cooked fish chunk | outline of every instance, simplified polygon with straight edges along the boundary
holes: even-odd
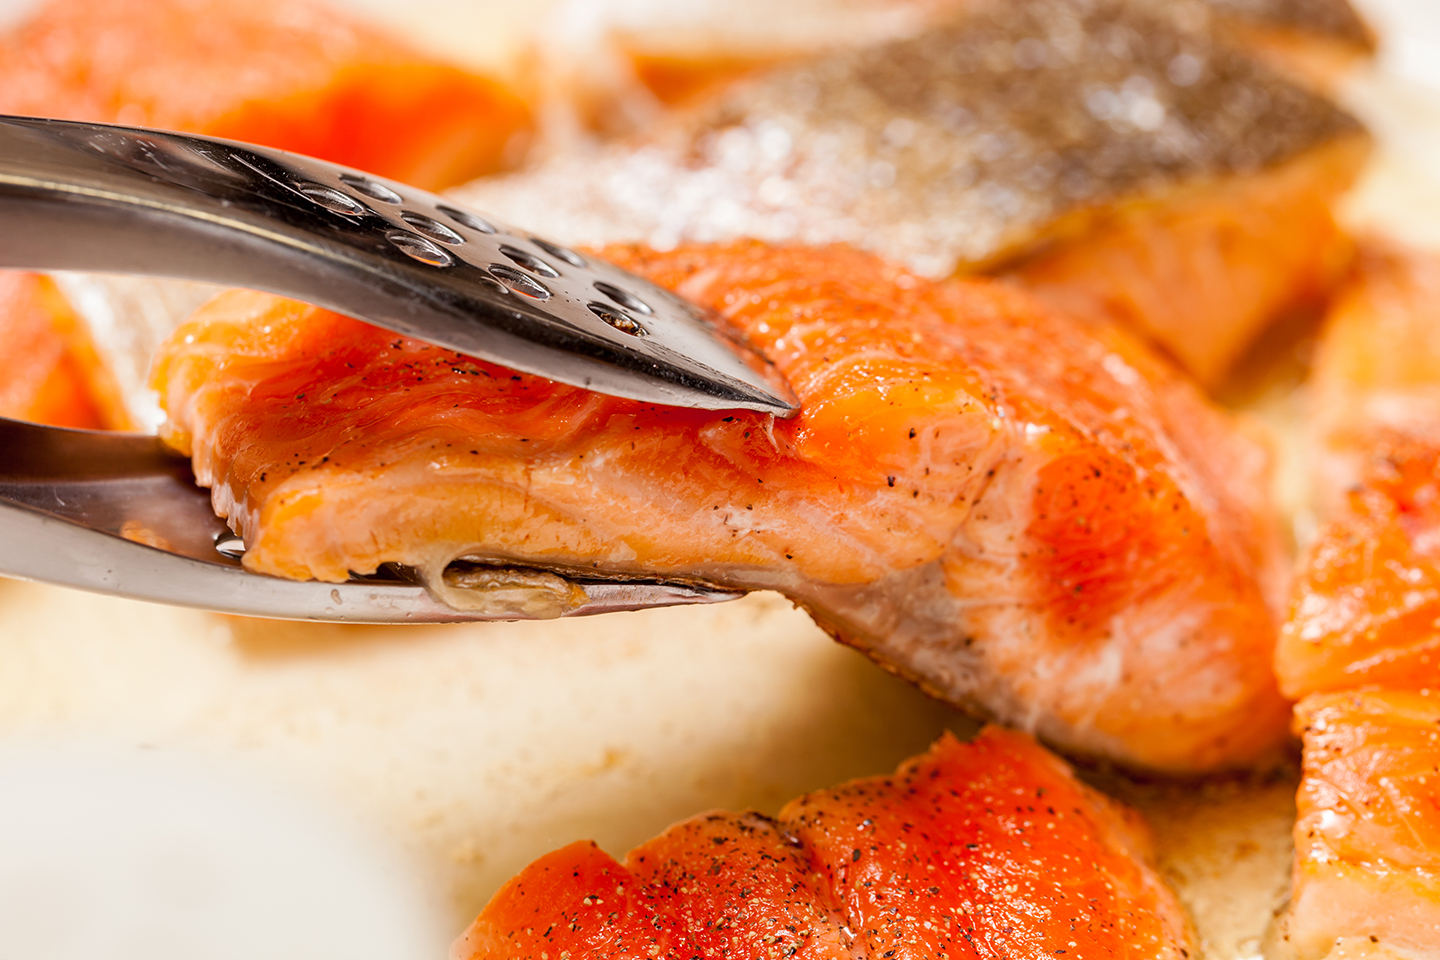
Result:
[[[1352,277],[1340,291],[1328,312],[1316,352],[1308,389],[1312,395],[1314,444],[1320,455],[1314,468],[1317,508],[1326,515],[1342,507],[1347,492],[1365,476],[1373,442],[1379,436],[1423,438],[1440,434],[1440,255],[1377,239],[1364,242]]]
[[[917,960],[948,956],[1184,958],[1194,950],[1182,909],[1145,860],[1146,834],[1134,815],[1076,781],[1064,765],[1023,735],[991,727],[967,745],[948,735],[889,777],[860,780],[798,798],[774,820],[755,814],[708,813],[682,823],[617,862],[591,843],[575,843],[536,861],[500,890],[452,950],[454,960],[494,960],[569,956],[575,960],[628,956],[776,957]]]
[[[0,416],[70,427],[89,428],[117,425],[107,415],[115,407],[106,403],[94,385],[93,360],[74,319],[49,280],[35,273],[0,272],[0,338],[6,346],[0,353]]]
[[[391,561],[417,567],[452,604],[468,602],[443,571],[461,558],[611,575],[689,578],[786,593],[834,635],[941,697],[1023,726],[1066,748],[1155,769],[1192,771],[1255,762],[1283,739],[1287,712],[1270,667],[1281,598],[1282,554],[1265,492],[1266,455],[1184,380],[1117,328],[1082,326],[995,281],[929,282],[859,251],[742,245],[655,252],[633,247],[607,250],[619,263],[726,315],[788,377],[804,408],[792,421],[646,406],[507,371],[287,300],[237,291],[212,302],[176,333],[157,359],[157,384],[170,418],[164,435],[192,456],[197,476],[246,542],[250,570],[333,582]]]
[[[1320,514],[1325,521],[1302,566],[1275,660],[1284,692],[1303,699],[1295,711],[1305,744],[1292,901],[1283,928],[1288,954],[1302,960],[1359,956],[1420,957],[1440,952],[1440,834],[1435,800],[1440,768],[1440,623],[1440,317],[1434,297],[1440,290],[1440,258],[1371,242],[1356,274],[1326,320],[1310,386],[1314,408]]]
[[[1297,854],[1290,908],[1282,928],[1284,952],[1298,960],[1363,956],[1414,958],[1433,956],[1440,950],[1440,815],[1435,802],[1440,776],[1440,695],[1430,691],[1406,692],[1370,689],[1311,695],[1296,708],[1304,739],[1304,777],[1298,796],[1299,817],[1294,832]]]
[[[1276,667],[1283,691],[1291,696],[1377,684],[1396,690],[1440,686],[1440,433],[1427,439],[1384,434],[1374,437],[1365,474],[1320,532],[1296,580],[1291,617],[1284,626],[1276,654]]]
[[[846,242],[879,252],[928,277],[1005,268],[1069,307],[1112,313],[1149,335],[1202,379],[1216,381],[1266,321],[1325,290],[1349,251],[1330,214],[1333,200],[1354,179],[1366,153],[1368,139],[1358,123],[1334,105],[1271,74],[1203,30],[1189,30],[1116,1],[1028,0],[985,5],[954,24],[907,39],[834,53],[778,68],[677,119],[645,140],[562,154],[525,173],[478,181],[459,192],[462,200],[562,241],[585,244],[640,240],[660,248],[748,236],[771,242]]]
[[[1375,241],[1367,244],[1354,277],[1338,297],[1320,337],[1309,389],[1313,408],[1315,506],[1323,523],[1297,578],[1290,616],[1277,647],[1276,666],[1284,691],[1294,697],[1370,684],[1409,689],[1440,684],[1440,440],[1440,257]]]
[[[517,96],[492,79],[469,73],[410,48],[383,30],[315,0],[45,0],[14,27],[0,32],[0,112],[172,129],[252,142],[315,156],[436,190],[501,168],[508,142],[529,126],[529,112]]]

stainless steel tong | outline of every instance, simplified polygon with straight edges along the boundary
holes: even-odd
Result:
[[[589,254],[581,254],[420,190],[312,158],[216,139],[119,126],[0,116],[0,267],[138,274],[224,283],[295,297],[441,346],[577,386],[649,402],[707,409],[751,409],[788,417],[797,410],[792,393],[762,358],[722,333],[701,308]],[[140,598],[256,616],[364,622],[447,621],[489,618],[441,605],[401,570],[337,585],[289,581],[246,572],[236,558],[241,546],[215,515],[185,462],[148,436],[61,430],[0,419],[0,574]],[[684,584],[575,579],[587,598],[570,615],[734,598],[740,594]]]
[[[294,581],[248,572],[241,565],[242,543],[213,512],[208,491],[196,486],[188,461],[149,435],[61,429],[0,418],[0,574],[152,601],[239,614],[287,619],[381,623],[525,618],[513,613],[498,615],[458,611],[439,602],[403,570],[388,570],[340,584]],[[564,614],[568,616],[735,599],[740,593],[680,583],[575,578],[571,581],[587,598]]]
[[[99,124],[0,116],[0,267],[152,275],[252,288],[291,296],[411,336],[522,371],[606,393],[656,403],[710,409],[752,409],[788,417],[796,408],[786,385],[758,355],[721,334],[700,308],[604,261],[514,229],[424,191],[315,159],[270,149],[203,137]]]

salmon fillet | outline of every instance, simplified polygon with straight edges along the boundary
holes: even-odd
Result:
[[[1371,684],[1414,689],[1440,682],[1440,633],[1435,625],[1440,616],[1440,482],[1440,257],[1373,241],[1366,246],[1354,276],[1341,293],[1325,322],[1309,387],[1313,409],[1315,508],[1324,522],[1297,578],[1290,616],[1277,647],[1276,666],[1283,690],[1292,697]]]
[[[93,368],[59,294],[46,279],[34,273],[0,272],[0,351],[0,416],[67,427],[92,428],[117,425],[107,413],[116,410],[103,404],[91,387]]]
[[[606,256],[724,315],[779,367],[803,402],[792,421],[647,406],[517,374],[287,300],[245,292],[227,293],[198,312],[158,354],[155,383],[170,417],[162,435],[192,456],[197,476],[246,542],[250,570],[333,582],[391,561],[416,567],[448,603],[466,605],[464,558],[592,574],[682,578],[786,593],[835,636],[943,698],[1020,725],[1064,747],[1145,767],[1191,771],[1254,762],[1283,739],[1286,716],[1270,667],[1280,600],[1282,554],[1263,491],[1267,457],[1184,380],[1115,328],[1081,326],[994,281],[929,282],[850,248],[772,248],[755,243],[664,252],[612,247]],[[549,609],[557,616],[570,596],[561,585]]]
[[[1440,436],[1425,440],[1392,435],[1375,439],[1365,476],[1350,492],[1348,501],[1321,530],[1296,580],[1290,617],[1283,629],[1275,657],[1282,691],[1291,697],[1374,684],[1397,690],[1440,686]]]
[[[1440,699],[1431,691],[1440,685],[1440,339],[1440,258],[1372,241],[1328,317],[1318,347],[1311,383],[1318,511],[1324,523],[1302,566],[1275,659],[1283,692],[1302,699],[1295,712],[1304,740],[1304,777],[1299,794],[1293,894],[1283,928],[1289,954],[1299,958],[1370,956],[1420,957],[1440,953],[1440,808]]]
[[[501,889],[451,951],[453,960],[664,956],[926,960],[937,957],[1183,958],[1194,950],[1182,909],[1145,860],[1146,836],[1135,815],[1075,780],[1065,765],[1021,734],[990,727],[966,745],[945,734],[928,753],[905,763],[894,776],[860,780],[798,798],[773,819],[756,814],[701,814],[630,852],[622,865],[591,843],[574,843],[534,862]]]
[[[1372,238],[1363,244],[1353,274],[1330,306],[1316,351],[1310,382],[1314,443],[1319,455],[1314,465],[1316,509],[1325,515],[1342,508],[1348,491],[1365,476],[1375,436],[1423,438],[1440,434],[1440,255]]]
[[[1433,692],[1366,689],[1311,695],[1295,711],[1304,737],[1304,776],[1298,797],[1299,814],[1294,834],[1297,854],[1290,910],[1282,928],[1285,946],[1297,960],[1368,955],[1411,957],[1433,956],[1440,948],[1440,798],[1440,696]]]
[[[1205,382],[1216,383],[1268,320],[1320,298],[1346,261],[1350,247],[1334,223],[1331,205],[1359,172],[1369,139],[1356,121],[1328,101],[1282,79],[1224,43],[1204,18],[1189,25],[1176,4],[1152,12],[1118,0],[1008,0],[979,4],[958,21],[909,38],[834,52],[779,67],[733,88],[637,140],[563,153],[532,169],[471,184],[457,195],[468,204],[575,245],[641,240],[657,247],[751,237],[771,242],[851,243],[903,262],[926,277],[1004,270],[1067,308],[1115,316],[1150,337]]]
[[[528,124],[528,111],[515,96],[494,81],[439,62],[324,4],[301,0],[49,0],[25,22],[0,36],[0,112],[157,127],[241,140],[315,156],[435,190],[500,168],[508,142]]]

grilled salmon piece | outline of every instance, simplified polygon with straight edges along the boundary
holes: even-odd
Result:
[[[724,84],[755,70],[822,52],[906,37],[943,25],[982,4],[981,0],[795,0],[779,6],[759,0],[737,0],[684,4],[626,1],[584,4],[587,30],[564,29],[574,18],[573,6],[562,3],[552,15],[559,29],[547,24],[536,32],[530,58],[536,65],[532,85],[545,90],[549,99],[595,127],[613,129],[654,117],[653,102],[684,105],[721,91]],[[1375,53],[1375,35],[1348,0],[1201,0],[1181,6],[1172,0],[1129,0],[1134,4],[1162,16],[1175,13],[1194,30],[1208,24],[1221,36],[1296,79],[1331,90],[1352,66]]]
[[[1392,689],[1416,689],[1440,686],[1440,435],[1426,440],[1402,436],[1374,437],[1366,476],[1349,493],[1348,503],[1331,518],[1312,546],[1295,584],[1291,613],[1277,646],[1276,663],[1282,690],[1291,697],[1376,684]]]
[[[1321,296],[1344,265],[1350,247],[1332,220],[1332,203],[1359,173],[1369,139],[1357,122],[1327,100],[1285,81],[1225,43],[1205,21],[1186,25],[1181,5],[1161,5],[1159,14],[1119,0],[1008,0],[978,4],[957,21],[913,37],[829,53],[776,68],[680,115],[639,140],[563,153],[532,169],[471,184],[458,195],[479,208],[569,243],[640,241],[659,247],[751,237],[770,242],[851,243],[900,261],[927,277],[1003,270],[1072,309],[1112,315],[1142,331],[1205,382],[1217,382],[1267,321]]]
[[[95,388],[95,364],[64,301],[48,279],[34,273],[0,272],[0,355],[0,416],[68,427],[89,428],[124,426],[123,411],[116,402],[107,403]]]
[[[159,127],[241,140],[313,155],[435,190],[500,168],[507,143],[528,124],[528,112],[517,98],[494,81],[439,63],[329,6],[305,0],[49,0],[29,19],[0,37],[0,112]]]
[[[1277,647],[1276,666],[1284,692],[1293,697],[1369,684],[1418,689],[1440,682],[1440,502],[1440,257],[1371,240],[1364,248],[1355,274],[1336,300],[1320,338],[1309,388],[1313,405],[1315,508],[1324,521],[1295,585],[1291,614]]]
[[[1134,814],[1077,782],[1062,762],[1017,732],[988,727],[973,743],[963,745],[947,735],[928,753],[903,765],[894,777],[858,781],[793,800],[780,814],[780,822],[803,843],[844,910],[863,956],[915,960],[943,956],[1188,957],[1187,922],[1169,890],[1144,864],[1148,851],[1145,830]]]
[[[577,960],[603,960],[640,957],[677,957],[688,945],[677,936],[675,919],[659,909],[654,897],[641,888],[632,874],[592,842],[577,842],[540,858],[503,887],[472,926],[452,947],[452,958],[494,958],[498,960],[540,960],[567,957]]]
[[[1366,239],[1357,257],[1354,272],[1331,305],[1317,348],[1308,390],[1313,394],[1313,442],[1320,455],[1315,465],[1316,508],[1325,515],[1343,508],[1348,491],[1366,476],[1376,438],[1412,437],[1418,439],[1440,435],[1440,255],[1377,239]]]
[[[1274,686],[1271,661],[1283,586],[1281,550],[1263,487],[1267,458],[1191,385],[1118,329],[1080,326],[1016,290],[991,281],[929,282],[851,248],[774,248],[751,243],[663,252],[611,247],[606,256],[724,315],[787,375],[804,408],[793,421],[656,407],[590,393],[472,360],[295,302],[243,291],[222,295],[179,330],[158,355],[155,381],[170,417],[164,435],[193,458],[197,475],[249,546],[244,563],[256,572],[335,581],[390,561],[417,567],[440,596],[464,606],[462,558],[607,575],[689,578],[786,593],[834,635],[941,697],[1024,726],[1067,748],[1156,769],[1193,771],[1253,762],[1283,739],[1287,711]],[[539,611],[563,611],[569,594],[534,583]]]
[[[1303,564],[1275,660],[1284,692],[1302,699],[1295,712],[1304,740],[1304,779],[1299,793],[1294,891],[1283,929],[1290,954],[1298,958],[1365,956],[1433,957],[1440,949],[1440,791],[1440,672],[1440,334],[1440,315],[1433,296],[1440,291],[1440,258],[1371,241],[1363,252],[1356,275],[1336,302],[1321,337],[1310,387],[1313,402],[1319,513],[1326,521]]]
[[[1366,949],[1401,957],[1434,956],[1440,949],[1440,742],[1440,693],[1370,689],[1311,695],[1295,711],[1304,737],[1304,776],[1298,797],[1299,815],[1294,833],[1297,853],[1290,910],[1283,927],[1285,943],[1298,960],[1315,960],[1327,956],[1364,956]]]
[[[909,761],[893,776],[859,780],[797,799],[774,820],[757,814],[702,814],[631,852],[622,867],[592,844],[576,843],[537,861],[500,890],[451,952],[455,960],[570,956],[574,960],[619,956],[892,958],[898,960],[954,956],[1181,958],[1193,948],[1183,912],[1171,892],[1146,864],[1146,833],[1132,813],[1077,782],[1065,765],[1022,734],[991,727],[967,745],[946,734],[927,754]]]

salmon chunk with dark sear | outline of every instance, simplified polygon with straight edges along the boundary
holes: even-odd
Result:
[[[865,779],[800,797],[773,819],[756,814],[710,813],[682,822],[617,862],[591,843],[576,843],[537,860],[501,889],[451,951],[453,960],[520,960],[567,957],[582,960],[623,956],[911,960],[947,957],[1187,958],[1193,955],[1190,930],[1173,894],[1146,863],[1146,831],[1130,812],[1076,781],[1064,764],[1023,735],[991,727],[967,745],[947,735],[892,776]]]

